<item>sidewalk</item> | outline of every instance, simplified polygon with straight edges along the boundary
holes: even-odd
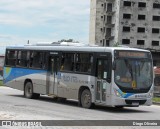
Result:
[[[153,102],[154,105],[156,105],[160,106],[160,103],[156,102]]]

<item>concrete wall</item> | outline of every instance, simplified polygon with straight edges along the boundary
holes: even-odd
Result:
[[[111,28],[111,37],[113,37],[109,39],[109,46],[113,46],[114,43],[123,44],[121,39],[128,39],[130,40],[130,44],[125,44],[123,45],[127,45],[131,47],[135,47],[149,49],[156,49],[156,50],[160,49],[160,33],[158,34],[153,34],[152,32],[152,28],[156,28],[160,29],[160,21],[153,21],[152,19],[153,15],[160,16],[160,9],[153,9],[153,3],[160,3],[160,0],[91,0],[91,4],[90,33],[90,43],[93,44],[97,44],[101,46],[106,45],[106,40],[107,40],[105,36],[106,34],[106,28]],[[112,27],[106,26],[107,16],[108,15],[112,16]],[[113,12],[111,13],[107,13],[107,4],[112,2],[113,6]],[[137,28],[140,27],[144,27],[146,32],[142,33],[137,33]],[[125,1],[130,1],[131,3],[131,7],[124,7],[123,2]],[[131,19],[124,19],[123,16],[124,13],[128,13],[131,14]],[[130,32],[123,32],[123,26],[127,26],[130,27]],[[144,14],[146,18],[145,20],[138,20],[138,14],[142,15]],[[138,2],[144,2],[146,3],[146,7],[138,7]],[[137,45],[137,40],[144,40],[146,44],[142,45]],[[153,46],[152,44],[152,40],[159,41],[159,45],[157,46]],[[106,4],[106,7],[103,6]]]

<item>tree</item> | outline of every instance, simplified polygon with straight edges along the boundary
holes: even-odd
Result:
[[[57,42],[68,42],[79,43],[79,41],[76,41],[72,39],[62,39],[59,41]]]
[[[119,45],[118,41],[117,43],[116,41],[113,45],[113,47],[118,47]]]

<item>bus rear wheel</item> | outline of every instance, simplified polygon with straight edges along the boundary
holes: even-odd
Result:
[[[25,85],[24,92],[24,96],[27,98],[31,99],[35,99],[39,98],[40,94],[34,93],[33,92],[33,86],[31,82],[27,82]]]
[[[90,89],[86,89],[82,92],[81,97],[81,104],[83,108],[89,108],[87,109],[92,108],[93,104],[92,103],[92,99],[91,94],[89,90]]]

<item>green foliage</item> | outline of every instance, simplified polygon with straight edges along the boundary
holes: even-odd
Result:
[[[113,47],[118,47],[119,45],[118,41],[117,43],[116,41],[113,45]]]
[[[153,100],[153,102],[160,102],[160,97],[154,97]]]
[[[3,81],[0,81],[0,86],[3,86]]]
[[[79,43],[79,41],[76,41],[72,39],[62,39],[59,41],[57,42],[70,42]]]

